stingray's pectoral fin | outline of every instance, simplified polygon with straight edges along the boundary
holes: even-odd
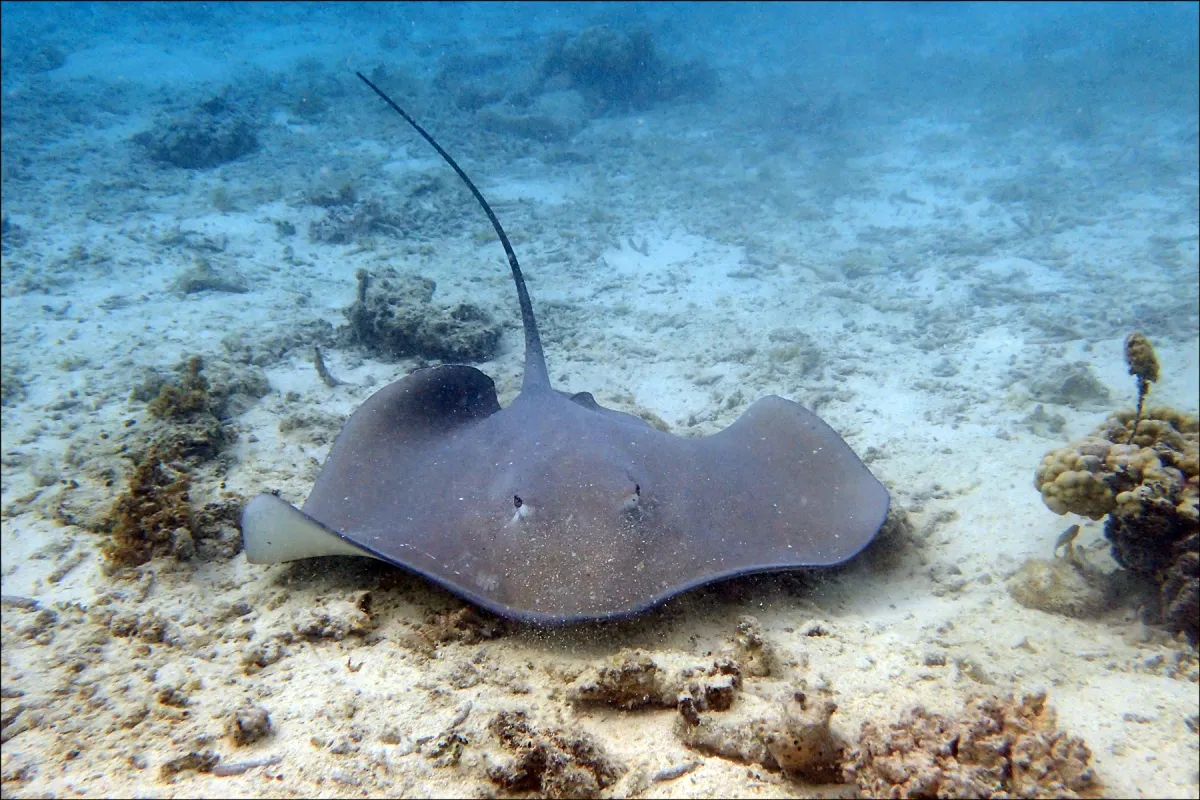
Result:
[[[343,555],[375,557],[373,553],[352,543],[321,523],[274,495],[266,494],[254,498],[245,507],[241,521],[244,549],[249,562],[260,564],[277,563],[318,556]]]

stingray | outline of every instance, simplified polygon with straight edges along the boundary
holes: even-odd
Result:
[[[524,331],[524,373],[519,395],[502,409],[492,379],[474,366],[446,365],[420,369],[378,390],[353,413],[339,434],[301,511],[270,493],[249,501],[241,523],[249,562],[272,563],[328,555],[365,555],[411,571],[502,617],[540,623],[568,623],[630,616],[697,586],[739,575],[842,564],[861,552],[877,534],[889,510],[889,492],[829,425],[798,404],[773,395],[756,400],[730,427],[707,437],[686,438],[659,431],[638,417],[601,406],[588,391],[570,394],[552,388],[530,297],[510,240],[484,197],[458,164],[420,125],[367,78],[357,76],[406,120],[458,174],[487,215],[506,253],[519,301]]]

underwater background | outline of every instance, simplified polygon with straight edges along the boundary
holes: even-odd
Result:
[[[1198,796],[1200,565],[1196,412],[1200,393],[1200,114],[1197,4],[0,3],[2,176],[2,783],[4,796],[822,796]],[[504,405],[520,390],[523,338],[512,279],[486,216],[438,156],[356,79],[360,70],[415,116],[479,185],[515,243],[538,317],[553,383],[686,437],[717,433],[765,394],[792,398],[829,422],[891,491],[893,512],[878,543],[844,568],[731,580],[693,591],[626,622],[542,630],[493,618],[414,575],[363,559],[325,558],[264,567],[246,563],[237,520],[247,499],[267,490],[301,504],[345,419],[374,391],[424,365],[469,362],[493,377]]]

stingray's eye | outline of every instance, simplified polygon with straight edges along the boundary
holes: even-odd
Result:
[[[519,495],[514,495],[513,499],[514,501],[514,508],[519,509],[523,506],[523,502]]]

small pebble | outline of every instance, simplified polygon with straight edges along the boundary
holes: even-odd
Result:
[[[236,745],[243,746],[260,740],[271,734],[272,728],[268,712],[264,708],[246,705],[237,709],[232,717],[230,725],[230,732]]]
[[[662,769],[651,776],[651,781],[656,782],[663,782],[677,779],[695,770],[700,766],[700,762],[696,761],[687,761],[680,764]]]

